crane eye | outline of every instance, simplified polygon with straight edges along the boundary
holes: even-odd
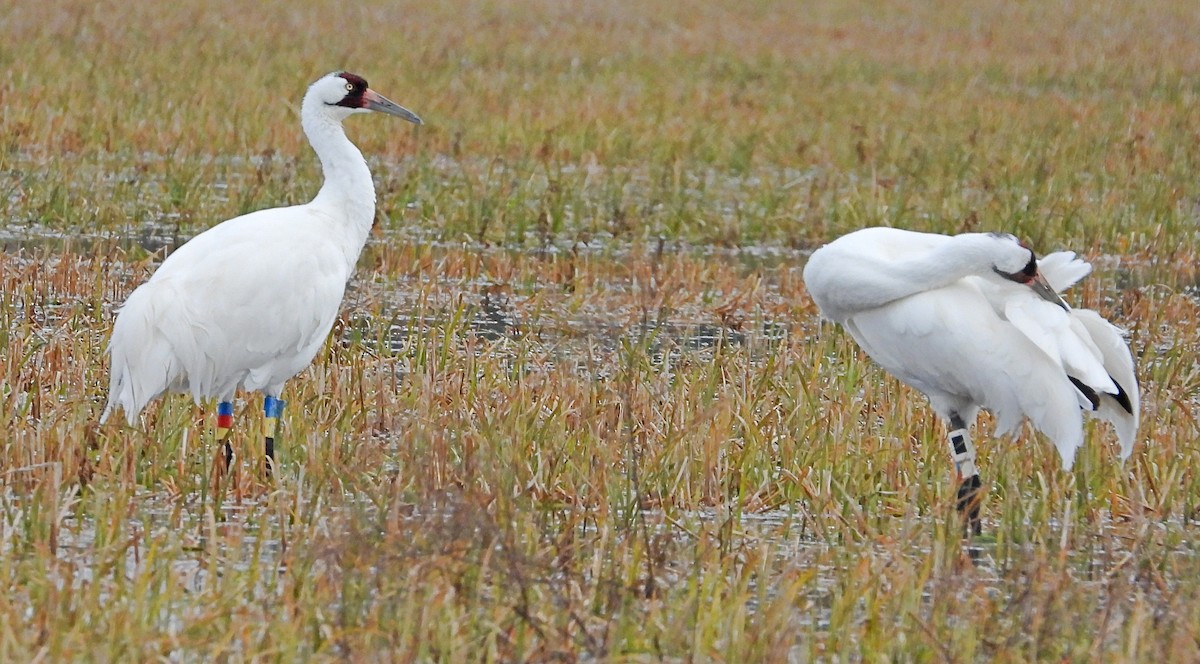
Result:
[[[346,83],[346,87],[347,91],[351,91],[351,93],[354,89],[354,85],[351,83]]]

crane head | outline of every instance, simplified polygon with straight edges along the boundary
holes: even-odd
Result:
[[[421,118],[411,111],[391,101],[368,87],[367,81],[362,77],[352,73],[342,71],[331,73],[314,83],[312,91],[320,95],[321,101],[327,106],[339,107],[349,109],[353,113],[375,111],[395,116],[418,125],[424,124]]]
[[[1039,271],[1036,255],[1030,247],[1023,241],[1018,241],[1020,247],[1028,253],[1028,259],[1023,267],[1012,272],[1007,272],[997,267],[992,267],[996,274],[1010,281],[1030,287],[1039,297],[1064,309],[1069,311],[1069,308],[1054,289],[1050,285]]]

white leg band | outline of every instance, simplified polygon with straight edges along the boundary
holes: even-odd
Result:
[[[960,481],[978,475],[979,473],[975,463],[976,459],[976,451],[966,428],[961,428],[949,432],[951,455],[955,463]]]

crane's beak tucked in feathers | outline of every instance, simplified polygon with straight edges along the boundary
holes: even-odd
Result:
[[[1008,273],[996,268],[992,268],[997,274],[1008,280],[1028,286],[1040,297],[1049,302],[1057,305],[1070,312],[1069,306],[1063,301],[1059,295],[1050,285],[1038,270],[1036,256],[1031,249],[1029,261],[1023,269],[1013,273]]]
[[[1065,311],[1070,311],[1070,307],[1063,301],[1059,295],[1050,285],[1043,276],[1039,273],[1031,280],[1027,284],[1038,296],[1047,301],[1062,307]]]

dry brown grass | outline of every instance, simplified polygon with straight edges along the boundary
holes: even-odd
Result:
[[[703,2],[179,3],[167,6],[20,2],[0,20],[0,244],[0,659],[276,659],[570,661],[579,659],[1140,661],[1197,659],[1200,591],[1194,524],[1198,505],[1197,210],[1196,9],[1187,3],[816,3],[802,8],[765,0],[735,7]],[[1093,259],[1098,271],[1069,298],[1129,328],[1143,386],[1143,430],[1133,459],[1119,466],[1110,433],[1095,426],[1072,474],[1061,472],[1054,449],[1033,433],[981,445],[988,539],[971,550],[960,541],[941,429],[922,398],[875,369],[842,332],[819,322],[799,277],[805,250],[853,228],[881,223],[942,232],[998,228],[1028,237],[1042,251],[1071,247]],[[225,496],[209,492],[211,412],[174,397],[151,406],[138,427],[98,426],[112,309],[151,271],[167,247],[234,213],[310,197],[319,177],[293,115],[306,83],[335,66],[355,71],[429,121],[420,131],[355,120],[349,132],[371,160],[380,194],[379,231],[364,254],[337,332],[311,369],[289,384],[278,482],[265,482],[244,462]],[[258,400],[239,404],[239,451],[255,457]]]

